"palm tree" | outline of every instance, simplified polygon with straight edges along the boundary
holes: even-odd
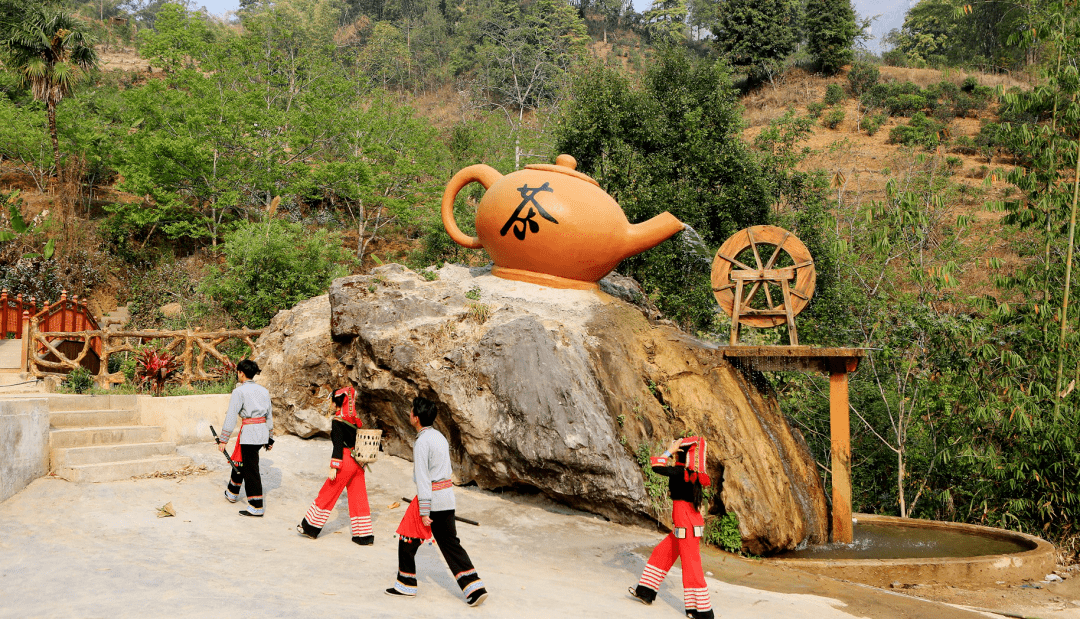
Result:
[[[22,20],[10,25],[2,42],[6,54],[5,63],[17,73],[25,84],[30,86],[33,97],[46,105],[54,156],[54,164],[58,169],[60,159],[56,123],[56,107],[65,96],[69,95],[89,70],[97,66],[97,57],[91,37],[82,29],[82,24],[69,13],[39,5],[29,9]]]

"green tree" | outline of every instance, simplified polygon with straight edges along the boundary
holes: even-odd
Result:
[[[311,232],[299,225],[273,219],[266,222],[245,222],[225,236],[223,247],[225,265],[223,269],[214,269],[200,285],[200,291],[215,300],[237,321],[252,328],[264,328],[278,311],[290,308],[298,302],[324,293],[334,278],[346,275],[353,262],[339,235],[321,228]]]
[[[24,84],[28,84],[35,99],[45,103],[55,165],[59,167],[60,155],[56,123],[56,109],[63,98],[71,94],[88,71],[96,67],[97,57],[93,44],[82,23],[66,12],[44,6],[35,6],[28,9],[22,20],[13,25],[2,43],[7,54],[6,62],[19,74]]]
[[[1030,30],[1039,3],[1010,3],[987,0],[971,2],[964,0],[923,0],[911,8],[906,15],[902,28],[889,33],[885,42],[904,55],[909,63],[915,66],[928,65],[971,66],[991,70],[1011,70],[1032,62],[1039,45],[1011,46],[1006,43],[1012,33]]]
[[[651,41],[660,44],[671,44],[686,41],[688,32],[687,19],[689,12],[687,0],[654,0],[651,8],[642,14],[642,20]]]
[[[855,13],[850,0],[808,0],[806,7],[805,31],[808,51],[819,67],[827,75],[833,75],[854,59],[853,47],[861,30],[858,26]]]
[[[156,65],[168,71],[173,71],[183,65],[186,58],[189,66],[194,66],[193,61],[199,58],[206,47],[212,40],[212,33],[199,15],[190,13],[183,4],[170,2],[161,6],[156,16],[153,29],[140,32],[139,36],[141,43],[140,53],[143,57],[153,60]]]
[[[715,248],[739,228],[768,222],[771,189],[755,158],[741,140],[739,108],[726,65],[721,61],[695,60],[683,49],[672,47],[661,50],[637,87],[635,79],[610,67],[594,67],[578,76],[556,135],[556,150],[574,154],[582,171],[592,176],[618,201],[632,222],[640,222],[666,210],[694,228],[708,247]],[[709,283],[711,252],[677,238],[625,261],[619,268],[637,278],[668,315],[694,328],[711,328],[716,304]]]
[[[486,12],[479,25],[480,44],[474,50],[485,87],[497,102],[508,105],[518,113],[519,121],[525,110],[534,109],[555,98],[563,85],[563,79],[571,68],[584,54],[588,40],[586,27],[576,11],[566,3],[553,0],[538,0],[530,5],[502,4],[495,10]]]
[[[721,5],[714,33],[717,47],[730,61],[733,66],[745,69],[753,80],[772,79],[782,68],[785,60],[797,47],[801,36],[802,4],[796,0],[730,0]]]

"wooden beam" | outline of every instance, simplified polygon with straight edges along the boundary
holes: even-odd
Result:
[[[788,268],[784,269],[775,269],[748,271],[744,270],[733,270],[730,274],[730,279],[734,280],[755,281],[774,281],[776,282],[795,279],[795,270]]]

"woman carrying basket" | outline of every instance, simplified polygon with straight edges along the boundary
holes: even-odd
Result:
[[[374,540],[367,494],[364,468],[349,453],[356,443],[357,429],[363,425],[355,411],[355,387],[349,386],[336,390],[331,397],[336,409],[331,428],[331,437],[333,448],[328,477],[297,529],[300,534],[314,539],[319,535],[343,490],[347,489],[352,541],[360,545],[372,545]]]

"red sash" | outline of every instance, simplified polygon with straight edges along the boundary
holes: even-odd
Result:
[[[420,515],[419,508],[418,497],[414,496],[396,531],[397,535],[402,538],[417,540],[422,542],[431,539],[433,536],[430,527],[424,525]]]
[[[245,418],[241,419],[241,427],[238,433],[232,457],[233,462],[242,463],[242,458],[240,438],[241,438],[243,426],[254,424],[261,424],[266,423],[266,417],[259,417],[255,418]]]

